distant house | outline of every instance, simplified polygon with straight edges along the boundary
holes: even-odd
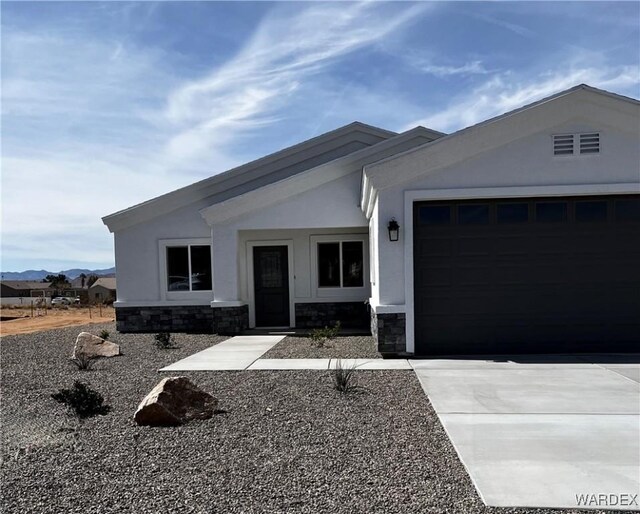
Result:
[[[36,296],[51,296],[51,283],[49,282],[18,280],[13,281],[0,281],[0,296],[3,298],[20,298]]]
[[[86,289],[88,288],[87,284],[88,280],[88,276],[81,277],[83,276],[79,276],[75,278],[70,280],[71,288],[76,289]]]
[[[101,277],[93,283],[89,289],[89,296],[90,300],[101,301],[105,301],[116,298],[116,277]]]

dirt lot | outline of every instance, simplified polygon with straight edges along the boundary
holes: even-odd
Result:
[[[32,311],[28,308],[15,308],[5,307],[0,310],[1,319],[16,318],[0,322],[0,336],[25,334],[84,324],[109,322],[115,320],[115,311],[113,307],[90,307],[76,307],[41,309]]]

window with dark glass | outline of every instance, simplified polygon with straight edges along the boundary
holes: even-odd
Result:
[[[500,224],[521,223],[525,223],[528,221],[529,209],[529,205],[526,203],[505,203],[497,205],[497,223]]]
[[[343,282],[343,287],[363,287],[363,242],[342,242],[342,260]]]
[[[209,245],[189,245],[181,246],[167,247],[166,251],[167,265],[167,286],[169,291],[200,291],[212,289],[211,259],[211,249]]]
[[[430,225],[434,225],[449,224],[451,220],[451,210],[450,206],[434,205],[430,206],[421,206],[419,210],[419,218],[421,224]]]
[[[318,243],[318,287],[363,287],[364,283],[363,262],[363,241],[345,242],[336,242]]]
[[[554,222],[564,222],[567,218],[567,202],[540,202],[536,204],[536,221],[545,223]]]
[[[640,199],[622,199],[620,200],[616,200],[615,205],[615,216],[617,221],[628,221],[636,222],[640,221]]]
[[[485,204],[471,204],[467,205],[458,205],[458,223],[463,225],[470,224],[489,224],[489,205]]]
[[[607,201],[582,201],[575,204],[575,216],[576,222],[602,222],[607,220]]]

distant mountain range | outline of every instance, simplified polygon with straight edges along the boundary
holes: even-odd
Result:
[[[43,270],[28,270],[20,272],[0,272],[1,274],[2,280],[42,280],[48,275],[53,275],[64,274],[68,279],[73,279],[79,276],[83,273],[88,276],[91,274],[102,276],[108,275],[115,276],[115,266],[107,269],[99,269],[95,270],[83,269],[71,269],[54,272]]]

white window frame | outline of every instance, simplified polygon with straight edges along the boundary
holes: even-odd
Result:
[[[338,235],[322,235],[310,236],[312,293],[313,298],[328,298],[351,299],[358,300],[366,296],[369,290],[369,284],[366,283],[369,276],[369,247],[367,234],[340,234]],[[363,280],[363,286],[359,287],[320,287],[318,284],[319,280],[318,259],[318,243],[343,243],[345,242],[361,242],[363,250],[363,268],[362,272]],[[342,285],[342,244],[340,244],[340,280]]]
[[[213,291],[214,287],[213,280],[213,250],[210,238],[189,238],[187,239],[167,239],[159,240],[159,254],[160,292],[162,300],[190,300],[205,299],[209,300],[213,299]],[[185,247],[189,247],[194,246],[210,246],[211,263],[212,289],[201,291],[168,291],[167,264],[167,248],[172,247]],[[191,290],[191,269],[190,248],[188,252],[189,258],[189,286]]]

